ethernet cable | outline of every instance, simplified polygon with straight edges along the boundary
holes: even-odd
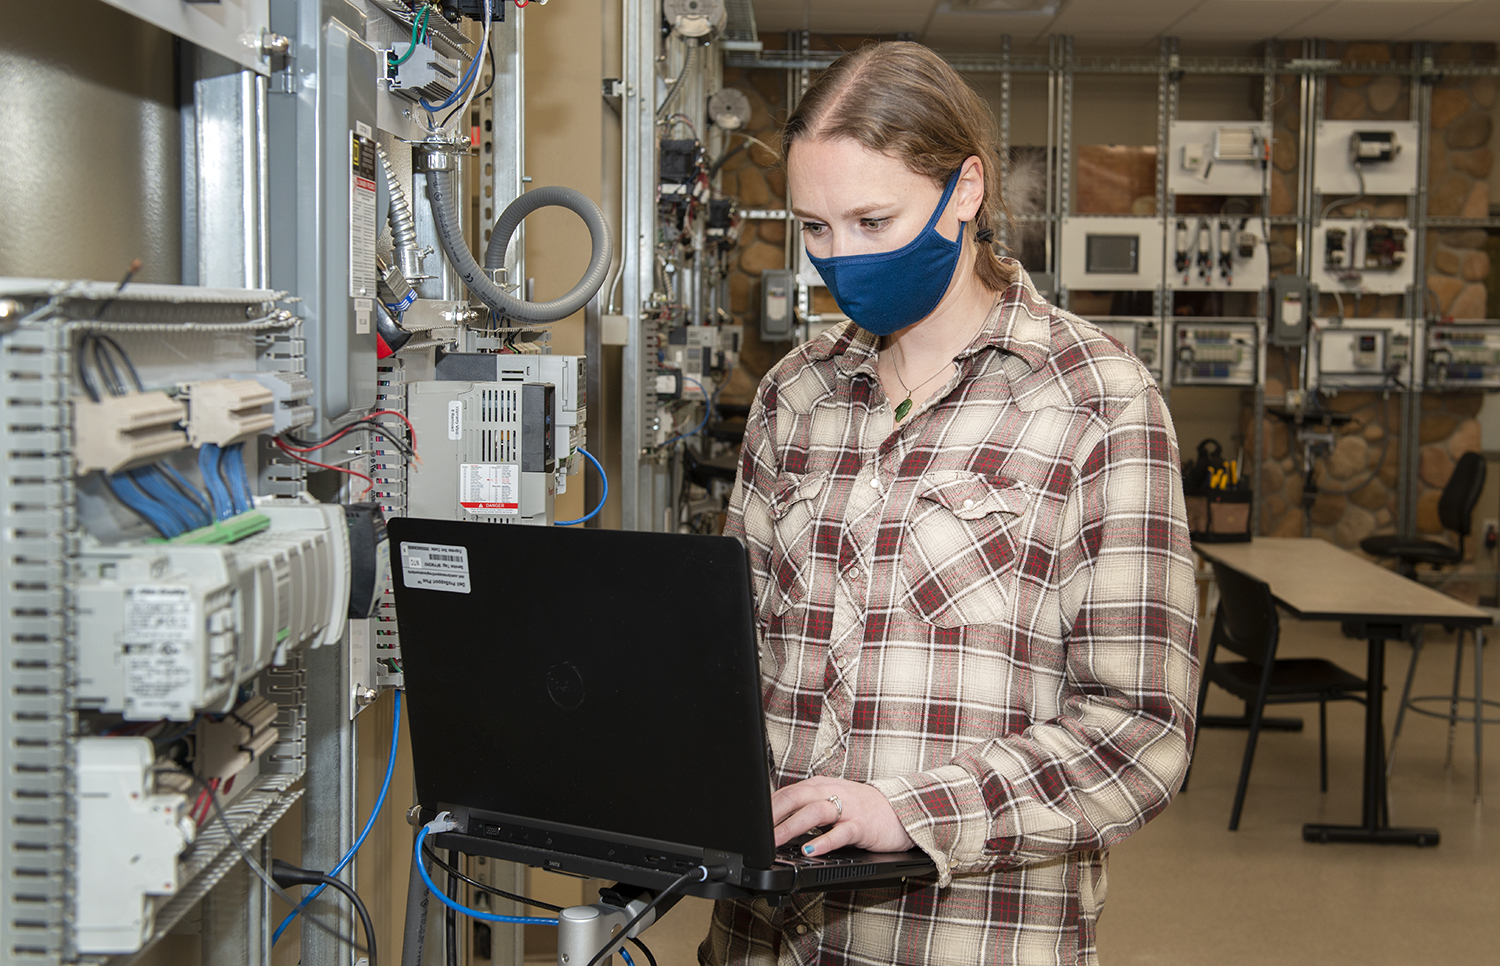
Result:
[[[582,453],[594,466],[600,475],[603,486],[603,491],[598,505],[591,511],[582,517],[573,520],[563,521],[555,521],[556,526],[570,526],[584,523],[596,516],[602,509],[607,501],[609,492],[608,478],[600,462],[586,449],[579,447],[578,452]]]
[[[386,773],[374,807],[365,825],[349,850],[329,873],[329,877],[336,877],[351,863],[357,852],[370,834],[387,798],[397,757],[402,697],[402,691],[397,688],[394,692],[393,722]],[[275,930],[272,937],[273,945],[308,904],[322,892],[325,886],[320,885],[301,899]]]

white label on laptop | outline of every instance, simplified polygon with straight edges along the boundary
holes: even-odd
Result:
[[[465,594],[470,593],[470,573],[466,547],[404,542],[400,546],[404,587],[416,589],[428,589]]]
[[[466,463],[461,465],[459,479],[459,503],[471,514],[484,516],[495,515],[519,515],[519,498],[520,466],[513,463]]]

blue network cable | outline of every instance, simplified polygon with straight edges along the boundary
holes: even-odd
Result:
[[[556,526],[569,526],[583,523],[591,519],[599,513],[607,501],[609,490],[608,478],[600,462],[586,449],[579,447],[578,452],[582,453],[594,466],[598,472],[603,483],[603,492],[597,506],[584,516],[577,519],[565,521],[555,521]]]
[[[327,874],[334,878],[347,867],[369,835],[385,803],[390,786],[397,756],[402,696],[401,690],[397,689],[394,694],[393,722],[387,768],[374,808],[362,830],[349,850],[332,870]],[[325,886],[319,885],[305,896],[278,926],[272,937],[272,945],[276,942],[299,913],[318,895],[324,890]]]
[[[712,408],[710,397],[702,383],[691,377],[684,375],[682,380],[696,386],[704,398],[705,412],[703,419],[692,431],[674,436],[663,443],[663,447],[680,440],[695,436],[707,426]]]
[[[207,497],[187,480],[178,470],[169,463],[164,461],[156,465],[181,492],[197,507],[199,516],[205,525],[211,524],[213,520],[213,512]]]
[[[206,443],[199,450],[198,465],[206,489],[213,504],[216,518],[222,520],[234,515],[233,501],[222,476],[220,467],[222,452],[216,444]]]
[[[117,499],[156,529],[164,537],[170,538],[178,535],[183,531],[156,501],[140,490],[128,473],[118,476],[110,474],[102,474],[105,482]]]
[[[174,489],[166,479],[151,466],[128,471],[126,475],[132,480],[142,493],[157,504],[174,523],[179,533],[193,529],[197,526],[196,515],[184,497]]]
[[[633,960],[623,946],[617,950],[623,959],[627,966],[634,966]]]
[[[415,857],[421,877],[433,897],[437,898],[445,905],[457,912],[479,920],[502,923],[540,925],[557,925],[558,920],[554,918],[506,916],[485,912],[467,907],[446,896],[433,881],[427,870],[423,855],[423,845],[435,822],[424,826],[419,832],[415,840]]]
[[[236,513],[247,512],[254,507],[243,454],[244,442],[234,444],[222,450],[221,464],[224,469],[232,504]]]

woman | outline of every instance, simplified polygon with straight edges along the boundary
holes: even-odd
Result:
[[[1173,428],[1160,394],[1142,365],[1094,326],[1044,303],[1017,262],[995,256],[989,241],[1002,213],[992,123],[984,104],[935,54],[912,42],[875,45],[840,58],[807,92],[782,134],[789,190],[809,254],[851,322],[794,351],[763,380],[752,408],[727,530],[750,548],[755,583],[778,844],[820,828],[803,850],[814,855],[847,845],[882,851],[920,847],[935,861],[936,875],[874,890],[797,896],[781,909],[759,902],[721,902],[699,957],[709,963],[1093,963],[1108,848],[1164,808],[1188,764],[1195,686],[1194,583]]]

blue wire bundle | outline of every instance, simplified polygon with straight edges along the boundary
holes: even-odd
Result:
[[[235,503],[221,474],[222,451],[216,444],[206,443],[199,450],[198,465],[206,489],[212,502],[216,519],[223,520],[230,518],[235,514]]]

